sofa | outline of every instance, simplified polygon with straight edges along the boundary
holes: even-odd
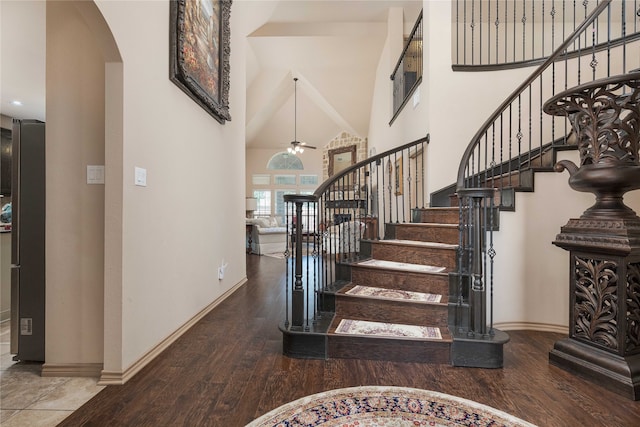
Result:
[[[360,241],[363,235],[365,228],[365,223],[357,220],[343,221],[339,224],[327,227],[327,231],[324,235],[323,242],[324,251],[335,254],[344,253],[356,253],[360,251]]]
[[[287,230],[285,225],[281,223],[279,218],[275,217],[262,217],[264,218],[247,219],[247,223],[253,225],[251,235],[252,239],[251,248],[253,253],[260,255],[268,253],[283,253],[287,245]]]

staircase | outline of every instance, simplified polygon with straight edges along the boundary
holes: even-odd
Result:
[[[355,358],[427,363],[450,363],[452,338],[448,328],[448,306],[449,284],[448,273],[454,270],[456,261],[458,208],[453,208],[419,209],[418,215],[420,223],[386,224],[386,240],[362,240],[361,256],[367,259],[350,263],[348,271],[349,277],[341,277],[348,282],[335,294],[335,314],[328,331],[327,356],[331,358]],[[340,333],[337,329],[340,324],[354,324],[358,322],[369,322],[349,333]],[[361,291],[352,295],[354,289]]]
[[[583,81],[627,73],[624,57],[626,51],[635,51],[640,43],[640,32],[612,39],[610,30],[598,39],[596,29],[606,28],[613,6],[627,3],[602,0],[594,9],[535,71],[514,90],[478,130],[466,148],[459,165],[456,183],[425,197],[425,157],[429,136],[364,159],[328,179],[310,196],[284,195],[287,208],[299,218],[303,212],[314,212],[314,223],[319,225],[313,258],[303,257],[299,239],[285,252],[293,257],[287,261],[287,304],[285,318],[280,328],[283,333],[283,354],[294,357],[323,358],[356,358],[431,363],[447,363],[457,366],[493,368],[502,367],[503,346],[510,338],[493,326],[494,258],[498,252],[494,247],[493,232],[499,229],[499,210],[515,210],[516,191],[534,192],[536,171],[552,171],[559,151],[577,148],[571,140],[569,121],[543,114],[542,106],[559,88],[580,85]],[[338,215],[354,222],[350,230],[358,230],[363,223],[384,225],[384,240],[350,237],[339,246],[322,243]],[[587,50],[580,42],[593,39]],[[588,58],[590,69],[579,69]]]

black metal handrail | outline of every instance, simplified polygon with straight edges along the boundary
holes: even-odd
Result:
[[[284,196],[288,240],[284,256],[287,264],[286,279],[287,302],[284,326],[289,330],[314,331],[322,323],[323,311],[330,310],[323,299],[343,283],[341,270],[343,266],[368,256],[362,254],[363,241],[384,238],[384,225],[390,223],[411,222],[413,209],[425,207],[426,199],[424,184],[425,173],[423,156],[429,140],[428,136],[372,156],[349,167],[324,181],[312,195],[289,194]]]
[[[390,121],[390,125],[399,114],[406,103],[412,94],[422,81],[423,69],[423,12],[421,11],[407,40],[390,78],[393,83],[393,115]]]
[[[553,0],[523,0],[516,2],[507,2],[495,0],[456,0],[452,5],[452,11],[455,21],[453,39],[454,46],[453,69],[457,71],[486,71],[500,69],[526,67],[539,65],[551,54],[570,32],[599,5],[601,1]],[[620,17],[619,28],[626,28],[627,33],[638,33],[640,25],[640,1],[619,0],[616,6],[616,16]],[[601,34],[596,30],[596,38],[586,37],[581,48],[582,50],[595,46],[596,50],[606,49],[609,42],[624,39],[624,34],[613,38],[608,34],[605,42],[600,42]],[[575,50],[569,53],[579,55],[579,51]]]
[[[537,168],[550,168],[554,165],[545,163],[545,152],[558,146],[571,144],[570,126],[566,119],[544,115],[542,109],[544,102],[558,91],[580,84],[584,81],[627,72],[626,52],[632,42],[638,44],[637,34],[630,34],[622,39],[605,42],[607,49],[603,52],[597,52],[595,43],[590,43],[586,49],[582,48],[585,38],[595,38],[596,28],[609,23],[611,0],[603,0],[555,51],[501,104],[476,133],[465,150],[458,169],[456,187],[460,210],[459,219],[460,223],[456,299],[455,333],[483,339],[493,333],[493,272],[496,253],[493,243],[493,226],[498,208],[511,208],[512,197],[510,191],[518,187],[525,171]],[[572,55],[572,51],[580,52],[579,56]]]

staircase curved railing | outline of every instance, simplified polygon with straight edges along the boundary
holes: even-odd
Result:
[[[384,224],[410,222],[415,209],[424,207],[426,198],[424,185],[425,169],[424,155],[429,135],[362,160],[325,180],[312,195],[292,194],[284,196],[288,240],[284,256],[287,266],[285,278],[286,284],[286,296],[285,319],[282,326],[283,332],[326,332],[328,316],[325,312],[332,311],[332,293],[339,289],[349,277],[348,264],[370,257],[370,247],[366,242],[384,237]],[[286,348],[288,341],[285,337],[285,352],[293,356],[297,351]]]
[[[545,101],[557,93],[586,81],[628,72],[628,67],[637,68],[627,56],[627,52],[640,46],[636,35],[623,35],[622,42],[611,40],[604,51],[597,50],[594,42],[586,49],[580,49],[584,40],[603,32],[603,26],[610,25],[610,9],[612,0],[603,0],[575,30],[495,111],[475,134],[465,151],[458,169],[456,189],[460,210],[459,248],[454,301],[455,306],[454,333],[467,337],[484,339],[493,335],[493,272],[496,253],[493,243],[493,231],[498,209],[513,208],[514,192],[524,172],[552,166],[544,163],[545,154],[549,149],[572,145],[570,126],[566,119],[543,114],[542,107]],[[573,50],[582,53],[577,57],[572,55]]]

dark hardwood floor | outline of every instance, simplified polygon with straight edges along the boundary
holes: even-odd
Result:
[[[428,365],[361,360],[296,360],[281,356],[281,335],[277,327],[282,315],[284,304],[284,261],[263,256],[247,255],[248,283],[223,302],[168,349],[123,386],[109,386],[62,422],[59,426],[243,426],[255,418],[285,403],[306,395],[337,388],[364,385],[392,385],[428,389],[474,400],[507,412],[539,426],[640,426],[640,402],[631,401],[549,365],[548,353],[560,334],[525,331],[510,331],[511,340],[505,347],[505,368],[496,370],[457,368],[446,365]]]

